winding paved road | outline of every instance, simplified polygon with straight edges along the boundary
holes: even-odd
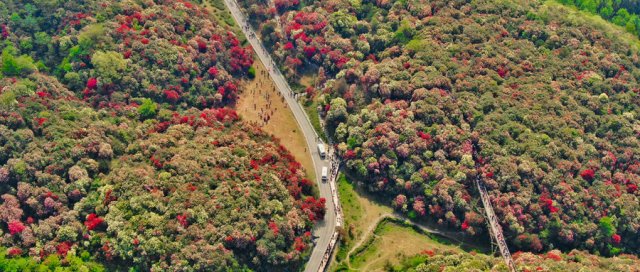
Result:
[[[318,153],[317,148],[317,143],[321,141],[308,118],[302,106],[291,96],[292,91],[288,83],[285,78],[275,66],[267,50],[258,38],[234,0],[224,0],[234,19],[240,25],[243,32],[259,58],[268,70],[271,77],[275,83],[277,88],[283,95],[297,122],[305,137],[315,167],[316,179],[319,189],[320,197],[327,199],[326,212],[324,220],[317,222],[313,234],[318,237],[315,241],[316,245],[314,247],[309,260],[304,271],[311,271],[315,272],[319,270],[325,253],[328,248],[336,226],[336,212],[333,204],[330,186],[328,182],[322,182],[320,175],[322,167],[329,167],[329,161],[321,158]]]

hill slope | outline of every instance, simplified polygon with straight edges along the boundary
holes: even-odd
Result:
[[[390,204],[414,217],[433,219],[439,223],[475,235],[486,231],[483,218],[477,211],[478,197],[472,182],[477,176],[482,178],[494,196],[492,200],[511,246],[516,249],[536,252],[551,249],[583,249],[607,255],[623,252],[638,253],[640,223],[638,214],[640,171],[639,151],[640,61],[634,48],[616,39],[581,16],[567,17],[561,9],[550,8],[539,1],[410,1],[276,1],[276,10],[260,9],[260,1],[247,1],[247,10],[258,13],[253,17],[293,80],[305,61],[319,66],[319,77],[328,79],[320,97],[326,118],[348,170],[366,184],[370,190],[387,196]],[[269,31],[278,28],[271,14],[278,12],[283,24],[281,31]]]
[[[21,257],[30,256],[51,269],[60,266],[73,270],[79,260],[100,262],[109,270],[196,270],[219,271],[248,269],[265,271],[299,269],[311,245],[311,229],[315,221],[324,216],[324,200],[314,197],[313,183],[307,179],[300,165],[278,141],[255,126],[242,121],[232,108],[238,92],[237,80],[246,74],[253,61],[250,48],[243,47],[232,33],[210,20],[208,12],[189,1],[90,1],[4,1],[0,6],[1,43],[0,106],[0,245],[10,259],[2,269],[19,271],[38,266]],[[95,271],[94,263],[87,263]]]

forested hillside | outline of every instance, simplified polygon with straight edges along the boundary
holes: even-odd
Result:
[[[605,272],[618,272],[637,271],[640,261],[634,256],[625,255],[611,258],[607,258],[591,255],[583,251],[573,250],[567,254],[562,253],[557,250],[553,250],[545,254],[537,255],[529,253],[517,252],[513,255],[517,267],[523,271],[540,271],[567,272],[582,271]],[[428,272],[443,271],[508,271],[501,258],[475,253],[463,253],[427,250],[420,255],[405,259],[402,264],[396,267],[392,267],[389,271]]]
[[[32,68],[55,75],[74,92],[82,94],[84,98],[98,107],[115,106],[129,103],[131,98],[145,97],[157,102],[165,102],[186,108],[193,107],[223,106],[235,100],[237,89],[233,75],[244,75],[253,61],[249,49],[242,47],[236,37],[210,20],[204,10],[187,1],[172,1],[156,3],[152,1],[122,1],[114,2],[92,0],[82,4],[74,2],[56,1],[42,2],[8,1],[0,11],[4,20],[3,25],[4,54],[29,56],[36,61]],[[5,69],[5,75],[15,75],[18,71]]]
[[[559,0],[560,3],[567,5],[572,5],[577,7],[582,10],[595,14],[597,14],[617,25],[624,27],[629,32],[637,36],[640,36],[640,1],[634,0],[619,0],[615,1],[611,0]]]
[[[640,122],[638,117],[640,106],[640,60],[636,49],[597,27],[584,16],[567,16],[561,5],[540,1],[437,1],[415,0],[391,1],[276,1],[272,8],[261,1],[246,1],[245,10],[254,13],[254,22],[293,81],[298,77],[305,66],[318,67],[318,77],[324,84],[318,97],[340,153],[350,174],[367,185],[369,190],[386,196],[389,204],[415,218],[434,220],[439,224],[474,235],[485,234],[486,225],[479,211],[479,197],[473,182],[481,178],[493,196],[492,201],[511,247],[516,250],[539,252],[556,248],[561,250],[582,249],[609,256],[624,252],[637,254],[640,249],[640,206],[638,186],[640,182]]]
[[[25,271],[37,269],[99,270],[164,271],[294,270],[304,265],[304,258],[311,246],[311,229],[314,222],[324,216],[324,199],[316,199],[313,183],[306,179],[302,167],[279,142],[256,126],[243,122],[232,108],[238,92],[238,80],[246,74],[253,62],[251,49],[240,44],[234,34],[215,24],[204,9],[187,1],[3,1],[0,5],[1,44],[0,107],[0,271]]]

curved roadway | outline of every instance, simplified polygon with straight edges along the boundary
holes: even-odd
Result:
[[[322,182],[320,176],[322,167],[329,168],[330,164],[329,160],[323,160],[319,155],[317,149],[317,144],[320,140],[317,134],[302,107],[291,94],[293,93],[288,83],[277,67],[266,49],[258,38],[234,0],[224,0],[225,3],[236,22],[240,25],[243,32],[259,58],[265,66],[279,91],[282,93],[298,124],[303,133],[307,143],[308,149],[311,153],[316,175],[316,183],[318,184],[320,196],[326,199],[326,212],[324,220],[317,222],[313,231],[314,237],[318,237],[314,240],[315,245],[304,271],[311,271],[315,272],[320,269],[325,253],[328,248],[336,226],[336,214],[335,207],[332,202],[332,196],[329,182]]]

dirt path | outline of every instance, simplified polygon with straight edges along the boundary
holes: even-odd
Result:
[[[351,270],[351,264],[350,257],[353,252],[357,249],[372,235],[374,235],[374,231],[377,226],[386,218],[392,217],[392,214],[387,213],[382,215],[368,227],[366,231],[358,242],[355,244],[353,246],[349,251],[346,256],[346,261],[347,265]]]
[[[350,258],[354,251],[360,248],[370,237],[370,236],[375,235],[374,231],[382,221],[388,218],[400,220],[408,222],[412,225],[427,233],[439,235],[460,243],[465,243],[456,238],[456,232],[444,232],[430,227],[423,224],[410,221],[402,215],[397,213],[386,213],[381,215],[368,227],[366,231],[363,235],[351,248],[348,252],[346,256],[346,263],[350,270],[351,268],[351,263]]]

